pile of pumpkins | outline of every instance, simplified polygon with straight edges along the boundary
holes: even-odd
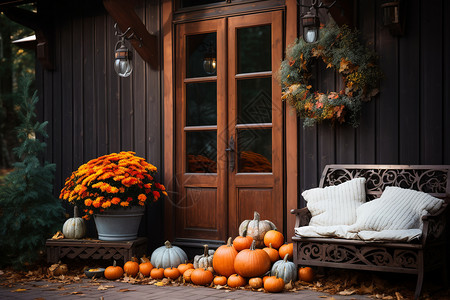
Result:
[[[192,264],[187,262],[188,258],[184,250],[166,241],[165,245],[156,249],[152,254],[150,260],[144,257],[139,264],[136,260],[126,262],[123,268],[115,265],[107,267],[104,273],[105,278],[113,280],[121,278],[124,272],[133,277],[140,273],[144,276],[148,276],[154,279],[168,278],[175,280],[181,277],[184,281],[198,285],[218,285],[223,286],[227,285],[232,288],[242,287],[248,285],[253,289],[263,288],[268,292],[281,292],[287,283],[296,281],[298,279],[308,282],[313,280],[313,270],[308,267],[298,269],[292,261],[293,253],[293,243],[285,244],[283,234],[277,230],[274,224],[267,220],[260,220],[259,214],[255,211],[254,219],[242,222],[239,228],[239,236],[233,240],[230,236],[226,245],[222,245],[215,251],[209,249],[208,245],[204,245],[204,251],[202,255],[196,255]]]

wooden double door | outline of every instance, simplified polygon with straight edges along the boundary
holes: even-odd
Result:
[[[181,243],[224,242],[228,236],[237,236],[240,222],[253,218],[254,211],[259,211],[261,218],[273,221],[279,229],[283,231],[283,111],[281,99],[281,89],[276,79],[276,73],[282,58],[283,44],[282,11],[275,11],[250,15],[229,17],[176,25],[176,77],[176,137],[175,141],[177,194],[174,199],[175,215],[175,240]]]

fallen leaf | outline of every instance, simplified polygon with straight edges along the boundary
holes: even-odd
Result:
[[[401,300],[405,299],[399,292],[395,292],[395,297],[396,295],[397,300]]]
[[[132,290],[124,288],[125,289],[120,289],[119,292],[124,292],[135,291],[133,290]]]
[[[70,293],[72,295],[84,294],[82,293],[84,292],[75,291]]]
[[[347,289],[343,291],[341,291],[337,294],[346,296],[348,295],[352,295],[356,293],[356,290],[351,290]]]
[[[55,240],[56,239],[62,239],[64,238],[64,234],[60,231],[59,230],[56,234],[55,233],[51,239]]]
[[[19,288],[10,292],[23,292],[27,290],[28,289]]]

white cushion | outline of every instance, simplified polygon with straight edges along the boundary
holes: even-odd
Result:
[[[422,231],[419,229],[405,229],[403,230],[393,230],[371,231],[361,231],[357,233],[358,237],[362,240],[369,241],[377,241],[381,240],[394,241],[409,241],[420,238]]]
[[[338,237],[348,239],[359,239],[358,233],[348,232],[348,225],[334,225],[332,226],[304,226],[295,228],[295,233],[302,237]]]
[[[357,218],[356,223],[349,228],[350,232],[371,231],[394,230],[415,229],[422,229],[422,224],[421,217],[429,213],[434,213],[441,207],[444,201],[425,193],[413,190],[396,187],[387,187],[380,198],[373,200],[362,205],[356,210]]]
[[[361,204],[365,202],[365,186],[366,178],[356,178],[335,186],[330,186],[323,188],[314,188],[303,192],[302,195],[307,202],[307,207],[312,216],[309,225],[314,226],[350,225],[356,222],[356,210]]]

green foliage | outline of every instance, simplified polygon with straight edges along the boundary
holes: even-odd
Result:
[[[320,39],[315,43],[307,43],[301,38],[288,48],[286,54],[287,58],[282,62],[278,75],[283,91],[282,99],[288,101],[298,112],[304,120],[304,126],[311,126],[324,120],[338,121],[339,123],[348,122],[356,128],[359,124],[359,113],[363,102],[369,100],[378,93],[378,84],[381,77],[381,72],[378,67],[376,55],[359,42],[359,32],[352,30],[346,26],[339,27],[335,24],[330,24],[320,30]],[[343,84],[343,90],[336,92],[325,92],[313,91],[310,82],[312,75],[312,66],[316,59],[320,59],[325,63],[327,68],[332,68],[342,76]]]
[[[10,265],[17,269],[22,268],[35,262],[40,258],[46,239],[49,238],[61,228],[64,218],[62,205],[58,199],[52,195],[55,164],[41,163],[39,157],[44,152],[46,145],[37,138],[41,136],[46,138],[45,123],[34,122],[36,118],[35,107],[38,100],[35,92],[31,98],[28,92],[31,80],[27,77],[22,83],[18,100],[20,125],[16,129],[20,145],[13,149],[19,161],[14,164],[14,170],[5,176],[0,186],[0,266]]]

